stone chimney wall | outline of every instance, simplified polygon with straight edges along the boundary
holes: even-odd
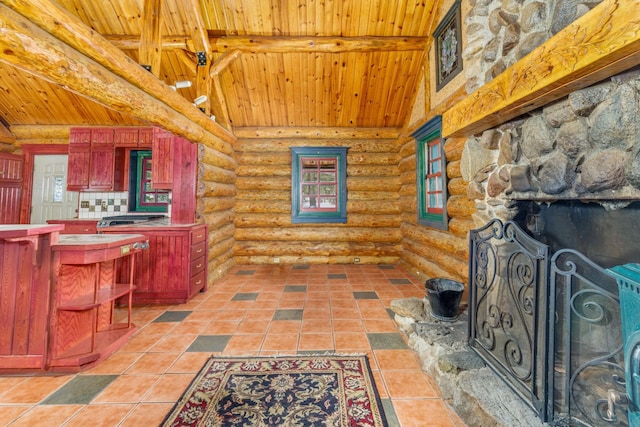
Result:
[[[620,208],[635,200],[640,200],[640,67],[590,87],[574,92],[565,98],[497,128],[486,131],[480,136],[468,140],[461,159],[461,175],[468,184],[468,197],[476,202],[478,215],[474,220],[483,224],[492,218],[511,219],[515,213],[515,200],[533,200],[547,203],[559,200],[595,201],[610,209]]]
[[[547,203],[558,200],[573,200],[596,201],[610,209],[619,208],[640,197],[640,69],[635,69],[576,92],[565,98],[467,140],[461,161],[461,176],[468,184],[468,197],[475,201],[478,212],[474,216],[475,225],[482,226],[493,218],[512,219],[516,212],[516,200],[534,200]],[[463,54],[467,92],[471,93],[498,75],[562,29],[597,5],[601,1],[567,0],[538,1],[516,0],[471,0],[471,8],[465,19],[467,37]]]

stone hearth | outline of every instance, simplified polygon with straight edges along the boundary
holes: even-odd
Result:
[[[409,345],[419,356],[423,370],[431,375],[442,393],[463,421],[469,426],[528,427],[547,426],[535,414],[467,345],[467,333],[468,317],[465,309],[455,322],[442,322],[432,318],[428,301],[415,298],[394,300],[391,305],[397,323],[409,338]]]

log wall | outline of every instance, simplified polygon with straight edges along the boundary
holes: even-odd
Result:
[[[235,146],[238,165],[237,172],[234,218],[235,234],[234,254],[237,264],[269,264],[278,262],[284,264],[304,263],[311,264],[340,264],[351,263],[374,264],[397,264],[402,253],[401,216],[399,192],[401,187],[399,167],[400,156],[397,141],[389,139],[293,139],[240,139]],[[347,146],[347,224],[291,224],[291,153],[289,149],[294,146]]]
[[[466,138],[449,139],[445,142],[444,149],[447,160],[448,194],[447,211],[449,218],[449,227],[447,231],[419,225],[417,221],[416,149],[416,141],[411,137],[406,137],[400,140],[402,147],[400,151],[400,172],[401,188],[399,193],[402,222],[400,228],[402,235],[402,253],[400,262],[412,273],[423,280],[438,277],[446,277],[466,283],[468,276],[468,232],[473,226],[471,216],[475,210],[475,205],[467,196],[467,184],[462,180],[460,172],[460,159]]]

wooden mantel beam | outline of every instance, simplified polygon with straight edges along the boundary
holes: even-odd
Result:
[[[603,0],[599,5],[567,27],[495,78],[444,113],[442,134],[446,137],[458,137],[474,135],[512,119],[590,85],[640,64],[640,0]]]
[[[224,37],[210,37],[210,44],[213,51],[222,52],[238,50],[244,52],[268,52],[272,53],[297,52],[326,52],[330,53],[347,52],[400,51],[408,51],[425,50],[429,44],[429,37],[394,37],[390,36],[380,37],[295,37],[273,36],[226,36]],[[104,37],[117,47],[123,50],[131,50],[138,49],[140,41],[138,36],[105,35]],[[192,49],[192,40],[183,36],[165,36],[162,40],[162,50],[181,49]]]
[[[182,96],[169,88],[166,84],[142,68],[121,51],[52,0],[0,0],[1,7],[0,43],[5,47],[0,50],[0,59],[62,86],[113,109],[163,127],[176,134],[209,146],[225,154],[231,154],[235,137],[196,108]],[[73,60],[66,60],[59,52],[68,53]],[[23,37],[35,46],[40,46],[40,50],[29,46]],[[81,73],[88,69],[94,71],[85,76]],[[59,66],[52,66],[56,59],[61,61]],[[118,83],[110,86],[106,81]]]

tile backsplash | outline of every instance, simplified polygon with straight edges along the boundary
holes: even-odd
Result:
[[[128,192],[79,192],[79,202],[80,206],[78,212],[78,218],[83,219],[99,219],[104,216],[126,214],[128,213]]]
[[[129,213],[128,199],[129,195],[127,191],[123,192],[79,192],[79,200],[78,219],[99,219],[105,216],[124,215]],[[169,203],[166,215],[171,218],[171,196],[169,193]]]

